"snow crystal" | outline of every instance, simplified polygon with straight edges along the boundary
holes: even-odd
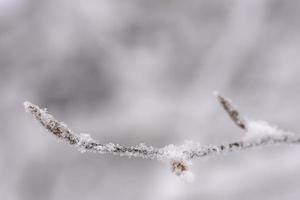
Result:
[[[25,108],[25,111],[29,113],[30,113],[31,109],[30,111],[30,107],[33,105],[29,102],[27,101],[26,100],[23,104]]]
[[[179,147],[178,147],[173,144],[170,144],[166,146],[162,149],[163,154],[162,152],[162,159],[171,158],[176,159],[177,157],[177,159],[182,157],[183,153],[182,155],[182,151],[180,151]]]
[[[79,134],[80,142],[91,142],[93,140],[90,135],[90,134],[85,133],[81,133]]]
[[[78,149],[81,153],[85,153],[86,151],[86,147],[85,149],[86,144],[90,143],[92,140],[93,142],[93,140],[89,134],[85,133],[80,133],[79,136],[79,141],[77,145],[78,145]]]
[[[41,121],[46,125],[50,125],[51,127],[51,122],[53,121],[53,117],[45,112],[46,111],[41,110],[41,112],[40,110],[41,114],[40,118],[41,116]]]
[[[187,152],[191,152],[200,148],[201,148],[199,143],[196,143],[192,141],[185,141],[184,145],[176,146],[173,144],[172,144],[165,146],[162,150],[162,154],[161,158],[162,160],[166,159],[181,160],[186,160],[188,156],[186,153]]]
[[[275,126],[271,125],[268,123],[264,121],[250,121],[250,119],[247,123],[247,132],[244,138],[244,140],[256,140],[259,138],[263,138],[283,135],[284,133],[285,132],[279,129]]]
[[[106,148],[108,152],[113,152],[115,149],[115,144],[111,143],[109,143],[105,145]]]

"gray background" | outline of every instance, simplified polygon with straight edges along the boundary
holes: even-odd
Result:
[[[232,98],[247,116],[272,122],[285,129],[300,132],[299,120],[300,48],[300,1],[262,0],[222,1],[212,0],[51,0],[0,0],[0,195],[0,200],[95,199],[151,200],[186,199],[190,200],[241,199],[300,199],[300,146],[277,146],[195,161],[193,167],[195,181],[191,184],[184,183],[171,173],[168,166],[155,161],[121,158],[108,155],[82,154],[67,145],[59,143],[24,112],[21,102],[28,100],[48,108],[52,114],[78,132],[87,132],[102,142],[113,142],[125,145],[133,145],[142,142],[159,147],[169,143],[180,144],[186,139],[208,144],[227,142],[241,139],[242,133],[226,116],[211,94],[215,89]]]

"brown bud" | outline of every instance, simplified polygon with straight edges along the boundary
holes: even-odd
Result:
[[[172,172],[178,176],[183,175],[181,174],[189,170],[188,166],[184,161],[180,161],[174,160],[176,161],[172,161],[171,166],[172,164]]]

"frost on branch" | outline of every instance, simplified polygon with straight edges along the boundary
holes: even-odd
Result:
[[[284,135],[284,131],[281,130],[275,126],[271,125],[268,123],[264,121],[251,121],[249,120],[248,122],[247,133],[244,138],[244,140],[256,140],[257,138],[274,137],[282,135]]]
[[[36,120],[53,135],[60,140],[65,142],[75,147],[81,152],[91,152],[103,154],[107,154],[107,153],[115,155],[148,159],[155,159],[161,161],[168,161],[171,167],[171,171],[178,176],[187,180],[187,181],[191,181],[193,177],[190,169],[193,159],[223,154],[225,153],[236,152],[250,148],[274,144],[279,144],[283,143],[288,144],[300,144],[300,135],[293,133],[284,131],[263,121],[245,120],[237,109],[232,104],[230,100],[215,92],[218,101],[235,124],[245,132],[244,136],[241,140],[234,142],[222,144],[204,146],[194,142],[189,141],[182,145],[175,145],[171,144],[161,148],[159,148],[148,146],[143,143],[135,146],[127,147],[111,143],[103,144],[94,139],[88,134],[77,134],[68,128],[66,124],[57,120],[44,109],[38,108],[40,107],[29,102],[24,102],[25,110],[29,113],[31,113]]]

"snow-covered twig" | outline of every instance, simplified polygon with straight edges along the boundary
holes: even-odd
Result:
[[[77,134],[68,128],[66,124],[57,120],[44,109],[41,109],[40,107],[29,102],[24,102],[24,105],[27,112],[31,113],[36,120],[51,133],[60,140],[64,141],[73,146],[77,147],[80,152],[93,152],[102,154],[106,154],[108,153],[121,156],[133,157],[149,159],[166,160],[170,162],[172,171],[177,175],[184,176],[189,172],[191,161],[192,159],[216,155],[243,150],[260,146],[283,143],[290,144],[300,143],[300,135],[293,133],[284,131],[263,121],[258,121],[246,120],[241,116],[239,111],[232,105],[231,101],[217,93],[216,95],[218,100],[235,124],[245,132],[245,136],[241,140],[234,142],[216,145],[202,146],[198,143],[190,142],[178,146],[171,144],[161,148],[157,148],[143,144],[140,144],[136,146],[126,147],[114,143],[103,144],[91,138],[89,134]]]

